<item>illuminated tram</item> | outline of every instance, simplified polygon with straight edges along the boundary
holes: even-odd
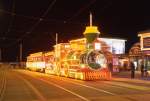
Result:
[[[85,31],[84,34],[85,38],[74,40],[72,40],[68,43],[60,43],[55,45],[54,47],[54,51],[48,52],[42,52],[31,54],[27,57],[27,68],[31,69],[32,70],[40,70],[40,71],[44,70],[46,72],[45,73],[68,77],[77,79],[86,80],[98,80],[102,79],[109,80],[111,79],[111,73],[108,68],[108,61],[112,61],[112,57],[111,55],[109,59],[108,57],[108,53],[112,54],[108,51],[109,46],[108,48],[107,44],[105,47],[102,47],[102,42],[98,40],[98,37],[100,33],[97,28],[96,26],[92,26],[91,15],[90,17],[90,26],[87,26]],[[34,58],[38,58],[39,56],[41,60],[40,62],[35,60]]]
[[[45,70],[45,62],[44,58],[45,60],[43,53],[44,52],[39,52],[31,54],[27,57],[26,68],[32,70],[33,71],[37,71],[44,72]]]

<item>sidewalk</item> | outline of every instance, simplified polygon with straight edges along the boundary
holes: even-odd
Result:
[[[119,72],[114,73],[113,71],[112,76],[114,78],[122,78],[131,79],[131,71],[119,71],[121,72]],[[145,80],[150,81],[150,74],[150,70],[149,72],[148,70],[149,74],[147,77],[141,77],[141,72],[139,71],[135,71],[135,78],[132,79],[134,79]]]

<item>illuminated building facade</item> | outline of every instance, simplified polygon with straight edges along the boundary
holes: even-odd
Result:
[[[111,52],[113,54],[125,54],[125,41],[127,40],[121,39],[117,39],[103,38],[98,38],[98,40],[100,40],[106,43],[109,47],[109,52]]]
[[[142,58],[144,62],[144,65],[145,69],[149,69],[150,71],[150,31],[143,31],[145,32],[141,32],[137,35],[140,37],[140,43],[142,55]]]
[[[132,61],[134,63],[135,67],[136,70],[140,70],[142,58],[142,55],[140,42],[138,42],[134,44],[133,45],[129,51],[129,57],[130,61]]]

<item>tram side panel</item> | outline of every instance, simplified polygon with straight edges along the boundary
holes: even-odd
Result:
[[[43,54],[42,52],[37,52],[39,53],[35,53],[31,54],[27,57],[26,68],[33,71],[44,72],[45,72],[45,63],[44,59]]]

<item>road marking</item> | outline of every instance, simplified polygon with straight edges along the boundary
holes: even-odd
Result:
[[[111,80],[116,81],[122,81],[120,82],[124,81],[128,81],[129,83],[129,81],[135,83],[146,84],[150,84],[150,82],[147,80],[134,79],[122,78],[114,78]]]
[[[71,94],[76,96],[85,101],[90,101],[90,100],[78,94],[67,89],[56,84],[49,81],[47,81],[43,79],[36,78],[35,76],[27,74],[28,73],[23,73],[31,77],[42,81],[48,84],[52,85],[65,91],[71,93]]]
[[[141,86],[124,83],[122,83],[116,82],[118,83],[111,81],[113,82],[106,82],[108,81],[104,82],[105,83],[116,86],[129,88],[132,89],[141,90],[145,90],[143,91],[148,90],[150,90],[150,88],[148,87]],[[116,95],[118,94],[111,93],[111,92],[100,89],[90,86],[78,83],[71,81],[69,81],[61,79],[60,80],[73,83],[73,84],[77,84],[83,86],[93,89],[98,90],[96,91],[101,91],[112,95]],[[55,77],[50,77],[53,78]],[[57,79],[56,77],[55,79]]]
[[[147,90],[150,90],[150,88],[148,87],[141,86],[129,84],[125,83],[117,82],[105,82],[105,83],[113,85],[115,85],[128,88],[139,90],[145,90],[143,91]]]
[[[66,80],[67,78],[64,80],[62,79],[63,77],[62,77],[58,79],[58,78],[55,78],[56,76],[50,75],[50,76],[39,73],[35,73],[35,74],[37,74],[37,75],[34,75],[34,72],[32,76],[34,75],[35,77],[43,78],[44,79],[43,77],[45,76],[45,77],[51,77],[53,79],[54,78],[58,80],[61,80],[61,81],[72,82],[72,83],[75,83],[80,85],[84,85],[84,84],[80,84],[73,81],[71,81],[68,79],[68,81]],[[126,101],[127,100],[133,101],[134,99],[130,99],[126,97],[121,96],[121,97],[118,98],[123,98]],[[30,74],[28,72],[25,73],[26,75],[31,75],[32,73]],[[111,95],[114,94],[115,96],[118,96],[118,94],[114,94],[113,92]],[[93,88],[92,86],[88,86]],[[118,86],[121,87],[121,86],[117,85]],[[74,79],[75,81],[76,79]],[[111,82],[110,83],[112,85]],[[87,85],[85,85],[86,87]],[[134,86],[133,84],[132,86]],[[24,72],[21,72],[24,73]],[[106,82],[108,82],[106,81]],[[48,82],[48,81],[47,82]],[[95,87],[94,87],[95,88]],[[97,89],[97,88],[96,88]],[[111,93],[111,92],[110,92]]]
[[[90,101],[90,100],[78,94],[67,89],[56,84],[49,81],[47,81],[43,79],[38,79],[40,80],[54,86],[64,90],[82,99],[86,101]]]
[[[96,91],[103,92],[110,95],[117,95],[115,94],[110,92],[102,89],[97,88],[90,86],[78,83],[71,81],[67,80],[69,81],[60,79],[58,80],[69,82],[73,84],[79,85],[85,87],[96,90]],[[43,76],[47,76],[53,78],[55,77],[53,76],[54,77],[47,75],[43,75],[42,73]],[[38,75],[40,74],[35,73]],[[56,77],[55,79],[57,79]]]
[[[72,81],[69,81],[60,79],[58,80],[69,82],[73,84],[79,85],[85,87],[96,90],[96,91],[103,92],[110,95],[118,95],[113,93],[112,93],[108,91],[101,89],[90,86],[78,83],[76,83]],[[48,75],[44,75],[42,76],[46,76]],[[51,78],[55,78],[53,77],[51,76]],[[49,74],[48,77],[50,77]],[[37,73],[36,72],[36,74],[37,74]],[[38,75],[39,75],[39,74],[38,73]]]
[[[145,90],[143,91],[148,90],[150,90],[150,88],[141,86],[133,85],[125,83],[120,83],[116,82],[118,83],[110,82],[103,82],[105,83],[117,86],[124,87],[132,89],[141,90]],[[74,84],[83,86],[89,88],[102,92],[112,95],[117,95],[108,91],[102,90],[104,89],[99,89],[94,87],[82,84],[71,81],[67,80],[59,79],[60,80],[72,83]],[[49,76],[49,77],[59,80],[53,76]],[[39,74],[38,73],[38,75],[39,75]],[[67,79],[67,78],[66,77],[66,79]]]
[[[83,86],[89,88],[94,89],[101,92],[104,92],[111,95],[116,96],[118,95],[104,90],[100,89],[90,86],[82,84],[76,83],[72,81],[69,81],[60,79],[60,80],[72,83],[74,84]],[[122,99],[123,98],[124,101],[136,101],[134,99],[127,97],[123,97],[124,96],[120,97],[117,97]],[[43,79],[42,80],[42,81],[52,83]],[[53,84],[55,85],[54,82]],[[54,78],[53,76],[52,78]],[[40,80],[41,80],[41,79],[40,78]],[[89,100],[88,99],[88,101],[89,101]]]
[[[113,93],[112,93],[108,91],[102,89],[96,88],[92,86],[90,86],[83,84],[78,83],[71,81],[67,80],[69,81],[65,80],[59,79],[62,81],[69,82],[73,84],[79,85],[85,87],[96,90],[97,91],[106,93],[112,95],[118,95]],[[53,77],[52,77],[50,78],[55,78]]]
[[[143,88],[143,86],[136,86],[136,85],[125,84],[123,83],[124,87],[127,87],[127,88],[138,89],[138,90],[149,90],[149,89],[147,89],[148,87],[145,87]],[[33,74],[32,77],[36,78],[37,79],[36,77],[43,78],[44,77],[44,74],[40,74],[40,73],[34,73],[38,75],[35,75]],[[130,99],[126,97],[119,97],[125,99],[126,101],[127,99],[131,101],[135,99]],[[122,84],[117,84],[117,83],[114,83],[114,86],[116,84],[116,86],[120,86],[121,87],[121,86],[123,87]],[[29,75],[30,76],[31,74],[28,73],[27,71],[25,74],[23,71],[22,73],[24,73],[24,74]],[[66,81],[66,82],[71,82],[71,81],[69,81],[69,78],[68,81],[65,80],[59,79],[63,81]],[[55,76],[48,76],[54,78]],[[112,82],[108,82],[108,83],[110,83],[112,86],[113,84],[111,84]],[[88,86],[83,84],[80,84],[80,85]],[[92,86],[89,86],[89,87],[92,87],[93,90],[93,87]],[[137,87],[142,87],[142,89]],[[44,81],[48,82],[48,81],[45,80]],[[56,84],[53,83],[51,85],[53,84],[56,85]],[[45,75],[45,78],[47,75]],[[72,81],[72,82],[75,83],[75,82]],[[76,83],[76,84],[79,84],[79,83]],[[57,80],[59,80],[58,78]],[[113,95],[114,93],[112,93]],[[50,81],[49,82],[51,83]],[[34,75],[34,76],[33,75]],[[106,81],[107,82],[107,81]],[[59,86],[59,85],[58,85]],[[61,86],[60,86],[61,87]],[[134,87],[135,86],[135,87]],[[94,87],[95,88],[95,87]],[[97,89],[97,88],[96,88]],[[68,89],[67,89],[68,90]],[[73,92],[74,93],[74,92]],[[111,92],[110,92],[111,93]],[[116,95],[116,94],[115,94]],[[89,100],[88,101],[89,101]]]
[[[29,81],[22,77],[18,75],[18,77],[22,79],[33,91],[37,96],[40,101],[47,101],[43,95],[41,94],[39,90],[36,90],[38,89],[34,87]]]
[[[93,89],[97,91],[103,92],[111,95],[117,95],[115,94],[110,92],[102,89],[96,88],[95,87],[82,84],[77,83],[70,81],[66,81],[69,82],[70,82],[77,85],[81,85],[81,86]]]

